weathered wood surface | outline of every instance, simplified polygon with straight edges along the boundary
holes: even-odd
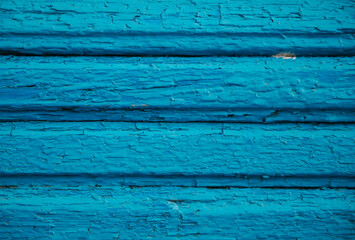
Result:
[[[355,80],[354,58],[299,58],[293,60],[253,57],[238,58],[224,57],[194,58],[161,58],[89,57],[4,57],[0,57],[0,120],[5,121],[39,120],[64,121],[106,120],[111,121],[163,121],[178,122],[201,121],[240,122],[354,122],[355,116],[354,78]]]
[[[195,188],[167,187],[151,187],[137,188],[133,187],[91,186],[86,185],[78,187],[62,187],[54,186],[6,188],[0,189],[0,216],[0,238],[5,239],[149,239],[294,239],[353,239],[354,229],[354,190],[341,189],[333,190],[283,189],[241,189],[237,188],[225,189]]]
[[[324,125],[300,124],[237,124],[215,123],[135,123],[100,122],[32,122],[18,123],[0,123],[0,170],[2,175],[41,174],[51,175],[80,174],[97,174],[101,176],[105,174],[128,175],[184,175],[193,176],[204,175],[231,176],[240,175],[265,177],[272,176],[305,176],[305,182],[308,176],[317,176],[330,177],[334,176],[355,177],[354,154],[355,124],[328,124]]]
[[[7,54],[53,54],[66,55],[70,54],[89,55],[216,55],[265,55],[269,56],[286,51],[293,51],[296,55],[313,56],[345,55],[349,56],[355,54],[354,41],[354,2],[346,0],[324,1],[291,0],[286,2],[275,0],[234,1],[222,0],[200,0],[158,1],[151,0],[117,1],[95,0],[77,1],[14,0],[0,2],[0,52]]]
[[[52,0],[11,0],[0,2],[0,123],[0,239],[349,239],[354,237],[355,142],[355,88],[354,1],[262,0],[184,0],[174,1],[134,0],[130,1],[110,0]],[[295,53],[295,59],[274,58],[281,52]],[[11,54],[40,56],[2,56]],[[95,55],[90,57],[69,55]]]

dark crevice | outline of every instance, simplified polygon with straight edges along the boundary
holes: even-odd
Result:
[[[281,189],[287,189],[308,190],[322,190],[333,189],[338,190],[340,189],[355,190],[355,187],[337,186],[338,187],[324,186],[312,186],[308,187],[298,186],[197,186],[175,185],[161,185],[157,184],[155,185],[122,185],[119,187],[127,187],[131,189],[148,188],[164,187],[185,188],[194,188],[217,189],[222,189],[226,190],[237,189],[276,189],[274,190]],[[39,185],[35,185],[35,186],[32,185],[29,187],[34,188],[43,188],[41,187],[50,188],[56,188],[56,190],[74,190],[78,191],[75,189],[68,189],[58,188],[58,186]],[[5,185],[1,186],[0,184],[0,190],[3,189],[14,189],[23,187],[24,186],[10,185]],[[168,201],[175,202],[181,202],[183,201],[177,200],[170,200]],[[68,187],[79,187],[84,186],[86,185],[82,185],[78,186],[65,186]],[[94,186],[90,186],[94,188],[98,188],[100,187]],[[100,188],[102,187],[101,185]]]
[[[330,178],[335,179],[351,179],[355,180],[355,175],[350,174],[346,175],[338,173],[320,174],[289,174],[291,175],[279,174],[270,175],[259,173],[261,174],[246,174],[242,173],[230,174],[221,173],[205,174],[198,174],[168,173],[164,174],[146,173],[141,172],[133,173],[110,172],[96,173],[76,172],[70,173],[49,173],[45,172],[39,173],[12,173],[0,172],[0,179],[3,178],[60,178],[70,177],[73,178],[98,178],[102,177],[109,178],[130,177],[147,178],[175,178],[192,179],[197,177],[207,179],[211,178],[230,179],[250,179],[259,178],[264,180],[293,178],[294,179],[302,179],[306,178],[311,179],[326,179]]]
[[[11,189],[16,188],[19,186],[13,185],[0,185],[0,189]]]
[[[0,112],[3,116],[0,117],[0,122],[101,122],[121,122],[176,123],[258,123],[268,124],[279,123],[326,124],[351,124],[355,123],[355,109],[351,107],[333,108],[306,108],[302,109],[298,108],[247,108],[243,107],[239,108],[235,107],[229,108],[207,107],[188,107],[190,108],[143,106],[121,107],[87,106],[41,106],[31,105],[23,107],[19,107],[8,105],[0,105]],[[179,114],[187,114],[184,118],[178,119]]]
[[[273,58],[272,56],[278,53],[278,50],[274,53],[266,54],[257,54],[259,53],[251,54],[237,54],[233,52],[231,53],[209,54],[193,54],[189,55],[183,54],[141,54],[137,53],[127,54],[119,54],[105,53],[98,51],[101,53],[91,53],[85,52],[79,53],[73,54],[75,53],[45,53],[47,52],[41,53],[27,53],[10,50],[5,51],[0,49],[0,56],[12,56],[35,57],[112,57],[133,58],[137,57],[146,58],[166,57],[173,58],[171,57],[182,58],[191,58],[212,57],[210,58],[219,57],[233,57],[237,58],[246,57],[252,57]],[[350,53],[345,49],[343,53],[339,53],[339,51],[333,54],[326,53],[322,54],[314,55],[296,54],[297,58],[301,57],[314,58],[324,57],[325,58],[350,57],[354,57],[355,55]]]
[[[325,187],[321,187],[317,186],[313,187],[289,186],[248,186],[250,187],[242,186],[187,186],[177,185],[173,185],[170,187],[190,188],[196,188],[217,189],[223,189],[227,190],[236,189],[276,189],[274,190],[281,189],[287,189],[308,190],[316,190],[337,189],[343,189],[354,190],[355,188],[355,187],[343,187],[345,186],[337,187],[333,187],[329,186]],[[137,185],[128,185],[127,187],[132,188],[130,189],[139,188],[144,188],[161,187],[158,185],[143,185],[145,186]],[[165,185],[162,186],[166,187]]]
[[[69,31],[35,32],[1,32],[0,35],[2,37],[15,36],[25,36],[32,37],[36,36],[55,37],[74,37],[78,38],[83,37],[85,38],[90,37],[106,37],[137,36],[141,37],[158,36],[182,36],[186,37],[205,36],[212,36],[221,37],[236,36],[259,37],[304,37],[329,37],[333,38],[334,37],[338,38],[342,35],[351,35],[355,34],[355,31],[352,29],[340,29],[340,32],[332,32],[328,31],[318,32],[300,32],[294,31],[287,29],[285,30],[279,29],[278,32],[255,32],[247,31],[249,32],[225,31],[158,31],[133,31],[135,30],[127,31],[100,31],[80,32],[79,35],[77,31],[67,32]]]
[[[14,122],[21,123],[42,122],[46,122],[51,123],[49,122],[59,123],[61,122],[66,123],[70,123],[101,122],[110,122],[115,123],[113,122],[122,123],[202,123],[207,124],[209,123],[214,124],[218,123],[237,124],[261,124],[265,125],[282,124],[296,124],[323,125],[336,125],[340,124],[349,125],[355,124],[355,121],[334,121],[330,122],[324,121],[289,121],[285,120],[279,121],[268,121],[270,122],[262,121],[232,121],[220,120],[222,121],[214,120],[203,120],[195,121],[183,120],[179,121],[163,120],[108,120],[104,119],[92,120],[33,120],[11,119],[0,119],[0,123],[9,123]]]
[[[255,106],[249,107],[201,107],[197,106],[193,107],[167,106],[152,106],[146,105],[140,106],[140,105],[116,107],[112,106],[108,107],[104,105],[91,106],[79,105],[72,104],[74,105],[50,106],[33,104],[33,105],[28,104],[20,106],[9,105],[5,104],[0,104],[0,112],[16,112],[21,111],[25,112],[34,111],[44,111],[55,112],[59,111],[78,112],[91,112],[114,111],[152,111],[156,110],[163,111],[179,112],[198,111],[202,112],[205,111],[227,111],[251,111],[255,112],[266,111],[272,111],[271,115],[274,116],[279,114],[283,112],[302,112],[304,113],[316,111],[322,112],[333,111],[333,112],[344,111],[350,112],[355,114],[355,109],[353,106],[349,107],[346,106],[342,107],[338,106],[334,107],[305,108],[289,107],[259,107]]]
[[[277,175],[272,176],[240,174],[199,174],[195,175],[173,174],[157,174],[135,173],[130,174],[116,173],[98,173],[94,174],[84,173],[51,173],[14,173],[10,174],[2,173],[0,176],[0,185],[3,184],[2,188],[13,188],[19,186],[27,186],[34,187],[39,186],[50,187],[53,185],[73,185],[77,186],[88,185],[93,187],[114,186],[120,186],[132,188],[155,187],[190,187],[213,189],[248,188],[292,189],[321,189],[326,188],[335,189],[340,188],[351,189],[355,189],[355,176],[346,176],[334,173],[322,175],[312,174],[303,174],[285,176]]]

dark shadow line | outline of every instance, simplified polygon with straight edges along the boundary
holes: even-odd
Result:
[[[138,57],[145,58],[161,57],[178,58],[185,58],[218,57],[232,57],[236,58],[249,57],[254,57],[273,58],[272,56],[278,52],[271,54],[257,54],[259,53],[251,54],[236,54],[235,52],[231,52],[221,51],[224,53],[218,54],[202,54],[192,53],[191,55],[181,54],[173,53],[175,54],[144,54],[134,53],[130,54],[126,53],[122,54],[102,53],[102,51],[93,51],[93,54],[83,50],[83,52],[75,54],[73,53],[51,53],[44,51],[41,53],[28,53],[32,50],[25,50],[29,52],[25,52],[10,50],[0,50],[0,56],[12,56],[35,57],[111,57],[134,58]],[[326,58],[349,57],[354,57],[355,55],[350,53],[346,53],[347,51],[345,48],[343,52],[338,50],[333,54],[329,54],[329,51],[323,54],[313,55],[297,54],[297,58],[301,57],[314,58],[319,58],[323,57]],[[292,51],[292,47],[291,49],[285,49],[285,52]],[[205,50],[200,52],[207,52]],[[210,52],[215,52],[214,50]]]
[[[180,111],[184,112],[195,111],[203,112],[208,111],[247,111],[254,112],[267,111],[288,112],[310,112],[316,111],[321,112],[334,111],[332,112],[347,111],[355,114],[355,107],[329,107],[309,108],[275,107],[183,107],[165,106],[161,107],[157,106],[141,106],[115,107],[109,107],[102,105],[95,106],[75,105],[61,105],[57,106],[35,105],[37,104],[29,105],[24,105],[24,107],[17,107],[10,104],[0,104],[0,112],[37,111],[48,111],[55,112],[59,111],[80,112],[91,112],[114,111],[140,111],[144,112],[157,111],[167,111],[169,112]]]
[[[48,177],[52,178],[73,177],[96,178],[102,177],[109,178],[135,177],[140,178],[180,178],[184,179],[195,178],[213,178],[236,179],[276,179],[283,179],[287,178],[302,179],[306,178],[313,179],[326,179],[330,178],[335,179],[355,179],[355,175],[346,175],[337,173],[327,174],[302,174],[280,175],[276,174],[271,176],[260,174],[244,174],[240,173],[236,174],[226,174],[222,173],[208,174],[183,174],[177,173],[165,174],[143,173],[119,173],[121,172],[113,173],[85,173],[81,172],[75,173],[5,173],[0,173],[0,178],[16,178],[31,177],[35,178]]]
[[[336,32],[332,31],[313,32],[301,32],[293,31],[289,29],[282,30],[281,28],[276,31],[272,32],[250,32],[222,31],[180,31],[182,30],[174,31],[133,31],[135,30],[127,31],[104,31],[106,32],[98,31],[91,31],[81,32],[75,31],[71,32],[65,31],[56,31],[48,32],[44,31],[40,32],[0,32],[0,37],[22,36],[31,37],[35,36],[56,37],[74,37],[78,38],[99,37],[137,37],[158,36],[156,37],[164,36],[201,37],[205,36],[222,37],[264,37],[268,38],[277,37],[284,37],[282,38],[291,37],[335,37],[339,38],[339,36],[344,35],[351,35],[355,34],[355,31],[352,29],[341,29]]]
[[[109,120],[105,119],[85,120],[44,120],[32,119],[28,120],[18,119],[0,119],[0,123],[10,123],[14,122],[21,123],[41,122],[56,123],[83,123],[100,122],[105,123],[103,122],[112,123],[171,123],[182,124],[186,123],[186,124],[190,123],[213,124],[224,124],[222,123],[231,124],[253,124],[257,125],[260,124],[267,125],[290,124],[315,125],[313,126],[322,125],[351,125],[355,124],[355,121],[295,121],[279,120],[257,121],[245,121],[237,120],[239,121],[215,120],[190,120],[182,121],[160,120]]]

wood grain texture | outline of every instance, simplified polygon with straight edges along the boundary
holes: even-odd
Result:
[[[182,0],[174,1],[134,0],[130,1],[112,0],[8,0],[0,3],[0,239],[289,239],[353,239],[355,214],[355,104],[354,31],[355,1],[261,0]],[[287,52],[296,59],[280,59],[274,55]]]
[[[2,175],[20,174],[80,174],[155,175],[208,175],[231,176],[239,175],[264,176],[343,176],[354,177],[354,145],[355,129],[353,124],[320,125],[304,124],[234,124],[212,123],[132,123],[102,122],[54,122],[48,123],[36,122],[19,123],[1,123],[0,142],[0,170]]]
[[[289,51],[305,56],[354,55],[354,2],[345,0],[333,1],[320,1],[292,0],[285,2],[274,0],[255,0],[251,2],[246,0],[231,1],[225,0],[186,0],[157,2],[152,0],[116,1],[98,0],[76,1],[14,0],[0,2],[1,15],[0,22],[0,53],[33,54],[38,55],[47,54],[66,55],[70,54],[87,55],[248,55],[263,55],[270,56],[280,52]]]
[[[0,189],[0,238],[6,239],[113,239],[250,239],[351,239],[354,232],[354,190],[341,189],[337,190],[263,189],[219,189],[197,188],[161,187],[136,188],[104,186],[91,186],[59,188],[55,186],[7,188]]]
[[[353,122],[355,118],[354,78],[355,80],[354,58],[298,58],[294,60],[287,60],[271,58],[249,57],[236,58],[230,57],[175,58],[76,57],[4,57],[0,57],[0,120],[5,121],[47,120],[54,121],[83,121],[87,120],[128,121],[163,121],[178,122],[201,121],[238,122]]]

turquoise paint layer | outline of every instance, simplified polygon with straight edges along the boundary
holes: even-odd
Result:
[[[164,121],[177,122],[200,121],[243,122],[353,122],[355,118],[354,79],[355,72],[353,66],[354,58],[311,58],[281,59],[261,57],[245,57],[171,58],[74,57],[2,57],[0,64],[0,78],[3,80],[0,85],[0,120],[36,120],[67,121],[99,120],[118,121]]]
[[[153,1],[107,1],[103,0],[75,1],[14,0],[16,1],[1,1],[0,6],[1,13],[0,22],[0,52],[22,54],[53,54],[66,55],[70,54],[87,55],[232,55],[263,55],[270,56],[280,52],[289,51],[306,56],[354,55],[354,3],[350,1],[321,1],[291,0],[284,3],[276,0],[256,0],[252,2],[245,0],[232,1],[224,0],[200,0],[192,1],[186,0],[157,2]]]
[[[241,189],[237,188],[225,189],[166,187],[115,187],[110,185],[69,187],[63,188],[55,185],[42,187],[37,186],[0,189],[0,216],[0,238],[22,239],[26,238],[35,239],[148,239],[260,239],[352,239],[354,228],[354,190],[340,189],[335,190],[329,189],[322,190],[316,189]]]
[[[213,175],[232,176],[236,175],[279,176],[307,175],[316,176],[355,176],[354,149],[355,129],[353,124],[315,124],[237,124],[215,123],[136,123],[100,122],[32,122],[22,123],[1,123],[0,139],[2,151],[0,158],[0,169],[2,174],[29,174],[33,173],[46,174],[114,174],[127,175],[131,174],[156,175]]]
[[[247,1],[207,0],[154,1],[150,0],[117,1],[95,0],[76,1],[12,0],[0,2],[0,54],[42,55],[38,57],[0,56],[0,239],[352,239],[354,234],[355,140],[354,117],[354,25],[354,1],[261,0]],[[115,55],[194,56],[194,58],[174,57],[70,57],[65,55]],[[297,58],[286,60],[271,57],[281,52],[291,52]],[[196,57],[196,55],[211,56],[229,55],[239,57]]]

